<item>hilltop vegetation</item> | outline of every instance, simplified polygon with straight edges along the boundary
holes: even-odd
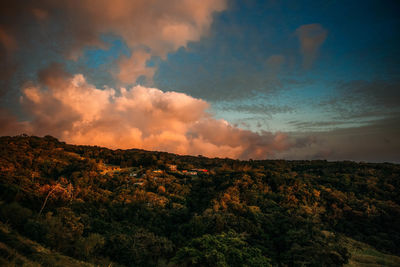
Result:
[[[385,254],[400,255],[400,165],[394,164],[314,161],[252,160],[248,161],[176,155],[162,152],[151,152],[140,150],[114,150],[98,147],[68,145],[50,136],[42,137],[21,136],[0,138],[0,264],[23,265],[16,262],[63,266],[63,260],[75,265],[126,266],[341,266],[349,262],[351,254],[360,256],[347,240],[367,243],[366,247],[382,258]],[[396,263],[398,258],[394,256],[389,261]],[[53,257],[43,257],[44,251]],[[350,264],[357,266],[352,257]],[[42,254],[35,251],[39,247]]]

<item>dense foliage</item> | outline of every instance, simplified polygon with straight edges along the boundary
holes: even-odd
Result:
[[[399,190],[400,165],[386,163],[380,164],[345,162],[264,160],[260,161],[248,161],[175,155],[167,153],[138,150],[112,150],[99,147],[67,145],[50,136],[42,138],[23,135],[15,137],[0,137],[0,220],[28,238],[56,251],[75,258],[101,265],[150,266],[340,266],[348,261],[349,253],[339,241],[342,234],[369,244],[382,251],[400,255],[400,199]],[[207,169],[194,175],[183,171],[193,169]],[[176,165],[178,170],[170,170],[170,165]]]

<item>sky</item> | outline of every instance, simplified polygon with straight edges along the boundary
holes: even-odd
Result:
[[[138,148],[184,154],[245,159],[305,159],[349,160],[373,162],[400,162],[400,4],[396,1],[354,1],[198,0],[71,0],[67,1],[35,0],[16,0],[0,2],[0,135],[15,135],[24,133],[37,136],[51,135],[69,143],[104,146],[115,149]]]

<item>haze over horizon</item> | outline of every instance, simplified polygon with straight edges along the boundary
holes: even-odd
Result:
[[[380,162],[400,162],[400,24],[398,1],[295,1],[183,0],[161,1],[135,0],[27,1],[0,2],[0,135],[15,135],[19,134],[50,135],[69,143],[102,146],[121,149],[136,148],[185,154],[246,159],[317,159]]]

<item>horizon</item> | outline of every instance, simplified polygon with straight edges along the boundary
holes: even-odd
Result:
[[[50,135],[69,144],[98,146],[113,149],[140,149],[185,155],[252,160],[313,160],[400,163],[400,55],[397,51],[400,46],[400,4],[396,1],[329,1],[322,3],[311,1],[272,1],[253,0],[244,2],[237,0],[173,0],[166,4],[161,1],[126,0],[108,1],[18,1],[0,3],[0,96],[0,137],[24,134],[40,136]]]
[[[18,135],[12,136],[0,136],[0,138],[7,137],[16,138],[20,137],[31,138],[31,137],[45,139],[46,137],[50,137],[55,139],[59,142],[67,145],[78,146],[91,147],[110,150],[113,151],[130,151],[134,150],[137,151],[141,151],[151,153],[165,153],[174,155],[182,157],[190,157],[211,159],[226,160],[238,161],[245,162],[268,161],[280,161],[297,162],[302,161],[306,162],[307,161],[311,162],[316,161],[323,161],[331,163],[349,162],[353,163],[362,164],[390,164],[399,165],[400,161],[396,161],[390,162],[386,161],[378,162],[374,162],[351,160],[344,159],[340,160],[330,160],[321,158],[319,159],[289,159],[291,160],[277,158],[273,159],[267,159],[269,158],[261,159],[254,159],[250,158],[248,159],[244,159],[224,157],[210,157],[202,155],[198,155],[184,154],[174,153],[166,151],[149,150],[138,148],[133,148],[135,147],[123,149],[117,148],[114,149],[103,146],[93,145],[82,145],[72,144],[65,141],[59,139],[50,135],[41,136],[29,135],[23,133]]]

